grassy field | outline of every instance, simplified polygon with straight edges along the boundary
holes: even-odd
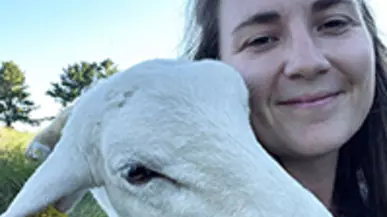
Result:
[[[2,213],[17,193],[23,184],[38,166],[39,162],[28,161],[23,154],[26,145],[30,142],[34,135],[30,133],[23,133],[8,129],[0,128],[0,213]],[[88,194],[75,209],[70,215],[72,217],[104,217],[106,216],[100,208],[96,204],[93,198]]]

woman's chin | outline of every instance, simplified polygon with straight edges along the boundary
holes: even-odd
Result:
[[[299,155],[296,157],[314,157],[323,156],[337,151],[351,138],[353,134],[352,130],[349,129],[345,131],[332,127],[328,128],[316,130],[306,129],[302,135],[296,136],[287,141],[292,141],[291,143],[287,143],[288,149],[290,149],[293,155]]]

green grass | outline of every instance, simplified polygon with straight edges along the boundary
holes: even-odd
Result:
[[[39,165],[39,162],[31,161],[24,157],[24,152],[26,145],[30,142],[34,135],[35,134],[18,132],[14,130],[0,128],[0,213],[4,212],[7,207],[20,189],[23,184]],[[104,213],[95,202],[91,195],[87,194],[77,206],[70,215],[72,217],[106,217]]]

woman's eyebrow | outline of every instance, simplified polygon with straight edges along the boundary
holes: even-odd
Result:
[[[241,29],[248,26],[262,24],[267,24],[276,22],[280,19],[280,15],[278,12],[274,11],[266,11],[264,12],[260,12],[253,14],[255,15],[250,16],[243,21],[234,28],[232,32],[234,34],[240,30]]]
[[[321,12],[340,5],[345,5],[351,7],[355,7],[355,4],[353,0],[316,0],[312,5],[312,12],[316,13]]]

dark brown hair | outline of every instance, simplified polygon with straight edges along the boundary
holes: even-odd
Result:
[[[376,90],[374,101],[371,110],[359,131],[341,148],[338,163],[337,173],[333,196],[332,208],[337,215],[351,217],[359,216],[378,217],[387,216],[387,106],[387,81],[386,77],[387,69],[387,50],[385,46],[378,35],[377,29],[374,18],[368,5],[362,0],[360,2],[362,15],[365,20],[367,28],[372,36],[376,58],[375,68],[376,70]],[[219,59],[218,16],[218,12],[219,0],[194,0],[189,2],[187,9],[188,17],[184,40],[185,45],[183,56],[187,57],[194,60],[207,59]]]

